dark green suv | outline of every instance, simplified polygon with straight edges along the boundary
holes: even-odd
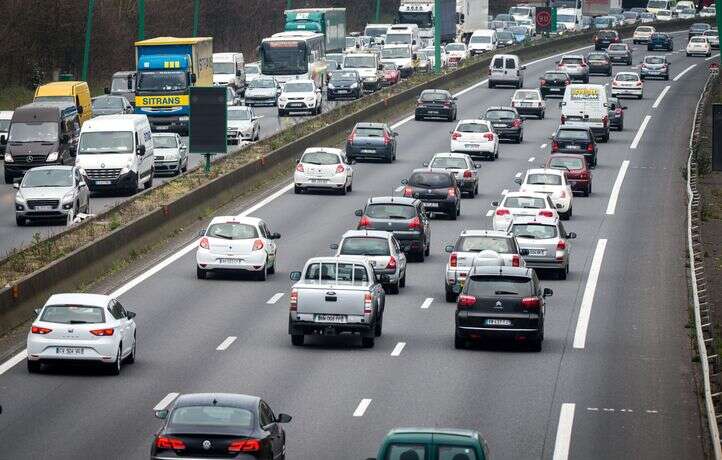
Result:
[[[437,428],[420,428],[397,428],[390,431],[384,439],[378,451],[376,459],[367,460],[489,460],[489,455],[487,443],[478,432],[470,430]]]

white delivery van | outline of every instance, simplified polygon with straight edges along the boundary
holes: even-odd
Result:
[[[154,147],[150,125],[146,115],[124,114],[100,116],[90,119],[82,125],[75,163],[80,169],[92,191],[120,191],[132,194],[139,190],[142,184],[146,189],[152,187],[154,174]]]
[[[536,7],[534,6],[524,4],[520,4],[509,9],[509,13],[514,20],[518,22],[524,20],[528,20],[535,21],[536,13]]]
[[[560,103],[561,113],[560,125],[577,126],[590,127],[595,137],[603,142],[609,141],[609,125],[607,95],[605,86],[597,84],[571,84],[566,87],[563,99]]]
[[[497,37],[496,30],[487,29],[485,30],[477,30],[472,33],[468,43],[468,48],[470,55],[474,55],[496,50],[497,46]]]
[[[497,85],[511,85],[517,88],[522,88],[524,83],[524,78],[526,66],[522,65],[518,56],[509,54],[498,54],[493,56],[490,65],[488,73],[488,87],[493,88]]]
[[[213,79],[214,85],[221,86],[232,86],[237,93],[242,94],[245,89],[246,81],[245,83],[244,57],[242,53],[225,52],[227,53],[214,53],[212,57],[213,61]]]
[[[418,25],[414,24],[396,24],[389,27],[386,34],[385,44],[403,44],[412,46],[414,52],[423,47],[420,38]]]

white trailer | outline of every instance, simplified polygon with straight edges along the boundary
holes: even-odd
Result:
[[[467,42],[475,30],[482,29],[487,29],[489,24],[489,0],[457,0],[457,12],[459,20],[458,36],[463,42]]]

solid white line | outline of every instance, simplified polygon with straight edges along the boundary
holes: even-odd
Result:
[[[624,160],[621,165],[610,196],[606,212],[607,215],[613,215],[615,212],[619,195],[624,178],[629,165],[629,160]]]
[[[458,97],[474,89],[487,83],[488,83],[488,79],[479,82],[456,93],[457,94],[453,94],[454,97]]]
[[[372,401],[372,399],[362,399],[353,414],[353,417],[362,417]]]
[[[266,303],[269,304],[274,304],[283,297],[284,293],[277,293],[269,299]]]
[[[14,366],[25,359],[27,355],[26,348],[5,362],[0,365],[0,376],[6,372]]]
[[[420,308],[423,309],[428,309],[434,299],[432,298],[426,298],[422,304]]]
[[[546,144],[543,144],[539,147],[542,149],[546,148],[548,144],[544,143]]]
[[[584,349],[585,345],[588,326],[597,283],[607,242],[607,239],[600,239],[597,243],[596,249],[594,254],[581,304],[573,345],[574,349]]]
[[[153,410],[156,411],[162,410],[166,408],[175,398],[179,396],[179,393],[172,392],[167,395],[155,406]]]
[[[504,195],[506,195],[508,193],[508,189],[503,189],[505,190],[502,190],[501,194]]]
[[[693,64],[691,65],[676,76],[673,80],[675,82],[679,80],[682,76],[695,67],[696,67],[696,64]]]
[[[561,407],[553,456],[553,460],[568,460],[569,454],[575,407],[575,403],[563,403]]]
[[[708,61],[716,58],[720,56],[719,52],[718,54],[715,54],[707,58],[705,58],[705,61]]]
[[[529,163],[530,161],[530,163],[535,161],[535,157],[530,157],[528,161]]]
[[[494,211],[495,210],[488,210],[486,214],[487,217],[489,217],[493,215]]]
[[[239,216],[244,217],[249,215],[273,201],[292,189],[294,186],[293,182],[288,184],[254,205],[240,213]]]
[[[415,116],[411,115],[390,126],[390,130],[394,130],[408,122],[412,120],[414,120]]]
[[[661,92],[655,101],[652,107],[653,108],[657,108],[660,104],[662,100],[669,90],[670,90],[671,86],[667,85]]]
[[[230,336],[224,340],[216,349],[218,351],[223,351],[229,348],[230,346],[237,338],[236,336]]]
[[[392,358],[393,357],[399,357],[406,344],[405,342],[398,342],[397,344],[391,353]]]
[[[521,172],[517,172],[515,175],[515,178],[520,178],[522,173]]]
[[[643,120],[630,146],[630,149],[636,149],[642,137],[647,126],[647,125],[651,119],[651,115],[647,115]]]

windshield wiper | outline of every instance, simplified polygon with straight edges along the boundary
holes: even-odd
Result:
[[[495,295],[518,295],[518,293],[516,292],[501,290],[497,290],[499,291],[495,291]]]
[[[537,238],[533,235],[527,234],[519,234],[515,237],[524,238],[536,239]]]
[[[93,322],[81,320],[71,320],[70,319],[69,324],[90,324]]]
[[[215,235],[211,235],[214,237],[230,240],[234,239],[233,238],[232,236],[228,236],[219,234]]]
[[[407,217],[406,216],[398,215],[390,215],[386,218],[391,219],[407,219]]]

